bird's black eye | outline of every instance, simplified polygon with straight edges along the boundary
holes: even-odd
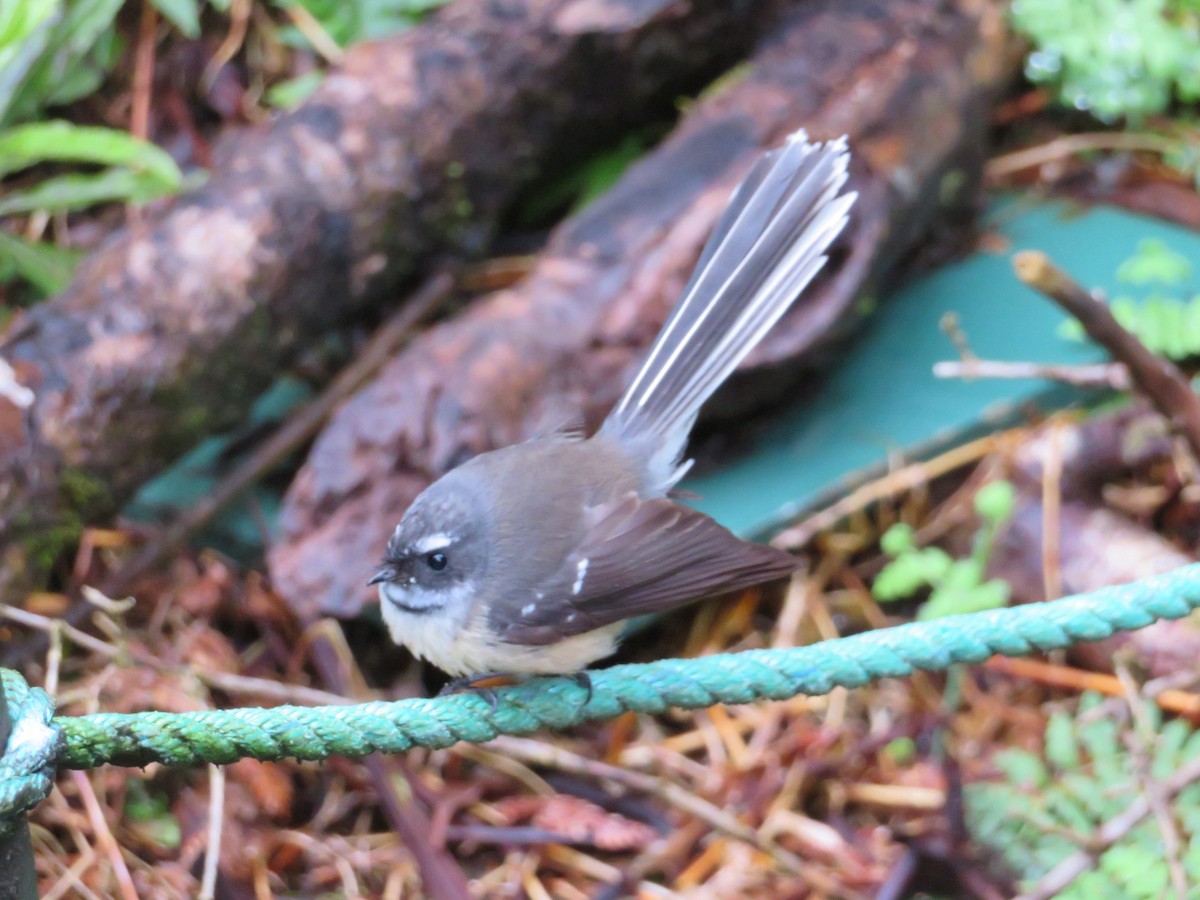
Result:
[[[425,561],[429,567],[435,571],[442,571],[448,566],[448,560],[446,554],[440,551],[433,551],[425,555]]]

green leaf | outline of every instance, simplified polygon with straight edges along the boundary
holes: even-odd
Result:
[[[294,78],[279,82],[271,87],[266,91],[265,98],[268,104],[277,108],[288,109],[297,106],[309,97],[318,88],[325,78],[325,74],[317,69]]]
[[[1117,270],[1117,277],[1120,282],[1142,285],[1155,282],[1170,285],[1174,285],[1185,281],[1191,276],[1192,266],[1188,258],[1171,250],[1164,242],[1158,239],[1143,239],[1139,243],[1135,254],[1120,265]]]
[[[178,819],[171,813],[169,801],[163,793],[150,793],[145,783],[138,779],[131,779],[125,801],[124,810],[125,818],[134,830],[144,839],[168,850],[179,848],[182,838],[182,831]]]
[[[978,515],[994,525],[1006,521],[1012,514],[1015,507],[1016,491],[1009,481],[999,480],[986,484],[976,492],[973,502],[974,508]]]
[[[199,37],[201,32],[199,19],[200,11],[198,0],[151,0],[155,8],[185,36],[192,39]]]
[[[913,528],[905,523],[898,523],[891,526],[883,535],[880,541],[881,548],[885,554],[895,557],[907,551],[915,549],[915,533]]]
[[[142,203],[171,192],[150,177],[124,168],[110,168],[94,174],[70,174],[46,179],[30,189],[12,192],[0,199],[0,216],[43,210],[52,212],[78,210],[101,203],[118,201],[123,202]]]
[[[942,583],[947,589],[959,590],[977,587],[982,583],[983,573],[982,566],[974,559],[968,558],[953,561],[945,573]]]
[[[1005,775],[1009,781],[1028,788],[1041,788],[1048,783],[1050,776],[1042,760],[1035,754],[1023,750],[1009,749],[995,754],[993,761]]]
[[[75,0],[59,6],[62,14],[53,24],[46,35],[45,43],[7,98],[0,96],[0,124],[38,117],[47,107],[68,102],[78,98],[79,74],[85,70],[106,72],[113,62],[112,48],[118,45],[112,24],[124,0]]]
[[[1052,715],[1046,727],[1044,739],[1045,743],[1045,753],[1047,760],[1060,769],[1068,770],[1077,768],[1081,762],[1078,745],[1076,741],[1073,719],[1065,713],[1060,712]]]
[[[872,587],[873,596],[882,603],[909,597],[928,584],[925,574],[925,568],[914,554],[906,554],[894,560],[885,566],[876,577]]]
[[[52,295],[66,288],[73,276],[75,266],[81,254],[55,247],[51,245],[27,241],[0,229],[0,264],[6,264],[34,286],[44,295]]]
[[[123,166],[143,172],[160,183],[164,190],[176,190],[180,184],[182,175],[171,156],[155,145],[118,130],[88,126],[76,126],[63,120],[13,127],[0,133],[0,177],[39,163],[51,161]]]

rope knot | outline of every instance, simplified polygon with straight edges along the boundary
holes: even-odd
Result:
[[[46,798],[53,787],[55,770],[62,742],[61,732],[53,723],[54,703],[44,690],[30,687],[19,673],[9,669],[0,669],[0,682],[3,692],[0,702],[6,702],[11,728],[6,747],[0,748],[0,830],[4,829],[17,815],[31,808]]]

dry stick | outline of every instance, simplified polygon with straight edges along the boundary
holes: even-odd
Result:
[[[1137,337],[1120,325],[1106,304],[1095,297],[1053,264],[1045,254],[1037,251],[1027,251],[1014,255],[1013,263],[1017,276],[1023,283],[1049,298],[1078,320],[1088,335],[1127,368],[1135,386],[1152,402],[1189,444],[1195,457],[1200,460],[1200,399],[1192,389],[1186,377],[1174,364],[1150,351]]]
[[[127,592],[135,581],[162,563],[192,534],[241,493],[260,479],[285,456],[314,436],[335,408],[375,375],[409,336],[413,328],[428,316],[446,298],[453,286],[453,279],[444,271],[429,278],[403,308],[375,332],[354,361],[341,371],[321,395],[302,409],[260,445],[213,490],[145,546],[103,585],[102,592],[112,597]]]
[[[225,769],[221,766],[209,764],[209,817],[205,858],[202,873],[201,887],[198,896],[202,900],[212,900],[216,895],[216,886],[220,868],[220,855],[225,796]]]
[[[1132,384],[1127,367],[1119,363],[1108,363],[1089,365],[1042,364],[1029,362],[970,359],[972,360],[944,361],[933,364],[933,374],[939,378],[960,378],[967,381],[981,378],[1018,380],[1023,379],[1036,379],[1054,381],[1086,388],[1105,388],[1123,392],[1131,389]]]
[[[1122,132],[1102,132],[1098,133],[1069,135],[1052,141],[992,158],[985,165],[985,174],[988,179],[996,180],[1036,166],[1058,161],[1083,152],[1102,151],[1146,152],[1165,154],[1177,148],[1179,141],[1157,135],[1133,134]]]
[[[1091,838],[1087,849],[1078,851],[1062,861],[1034,884],[1030,890],[1017,896],[1014,900],[1047,900],[1058,895],[1080,875],[1094,866],[1097,859],[1106,851],[1123,838],[1151,812],[1151,803],[1147,796],[1141,795],[1119,814],[1100,827]],[[1162,799],[1169,800],[1200,779],[1200,759],[1195,759],[1186,764],[1171,777],[1162,783]]]
[[[444,847],[434,846],[430,838],[432,831],[429,816],[416,799],[408,775],[395,758],[373,753],[363,760],[369,774],[385,818],[414,858],[422,880],[423,895],[444,900],[468,900],[470,893],[464,874]],[[322,678],[335,693],[353,696],[352,684],[363,682],[338,624],[331,621],[327,630],[309,629],[315,634],[310,649],[311,657]]]
[[[774,546],[793,552],[804,548],[819,535],[855,513],[860,512],[880,501],[914,489],[944,475],[983,459],[997,449],[1003,438],[993,434],[954,448],[929,461],[914,463],[886,474],[855,489],[841,499],[778,534],[770,543]]]
[[[808,878],[809,869],[799,857],[765,839],[752,827],[742,822],[735,816],[683,787],[660,777],[589,759],[559,746],[527,738],[500,736],[482,746],[525,762],[541,765],[567,773],[591,778],[611,780],[627,788],[659,798],[667,804],[699,819],[719,832],[746,843],[769,856],[786,871]]]

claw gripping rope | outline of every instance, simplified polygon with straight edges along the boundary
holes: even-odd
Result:
[[[944,669],[955,663],[979,663],[994,654],[1021,655],[1105,638],[1117,631],[1142,628],[1159,619],[1178,619],[1200,606],[1200,563],[1149,579],[1050,602],[908,624],[800,648],[763,650],[617,666],[591,673],[591,693],[570,678],[547,678],[496,691],[496,706],[474,694],[343,706],[251,708],[172,714],[154,712],[53,717],[53,704],[43,691],[29,687],[16,671],[0,669],[13,723],[12,737],[0,763],[0,824],[48,796],[56,768],[86,769],[106,764],[140,766],[156,761],[175,766],[233,762],[242,758],[320,760],[332,755],[362,756],[376,751],[401,752],[417,746],[440,749],[460,741],[483,742],[502,734],[526,734],[543,728],[564,729],[587,720],[614,717],[626,711],[657,713],[670,707],[693,708],[826,693],[836,686],[856,687],[878,678]]]

